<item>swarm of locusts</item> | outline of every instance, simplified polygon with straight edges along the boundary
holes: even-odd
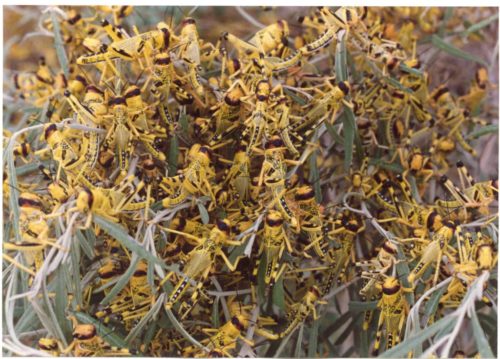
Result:
[[[498,144],[498,104],[490,97],[498,89],[491,74],[498,68],[462,49],[464,45],[488,40],[487,29],[498,24],[498,9],[385,8],[338,7],[302,8],[285,19],[246,27],[244,36],[231,33],[229,24],[211,40],[199,29],[204,15],[165,16],[159,23],[138,28],[132,20],[140,8],[116,6],[88,8],[48,8],[39,23],[48,45],[30,71],[15,72],[4,85],[4,103],[19,106],[4,119],[3,203],[4,207],[3,260],[4,352],[16,355],[240,357],[249,356],[348,357],[352,356],[439,357],[495,356],[496,342],[487,326],[496,325],[497,217],[498,189],[495,148]],[[440,62],[422,50],[422,44],[460,59],[470,71],[455,68],[448,79],[432,72]],[[482,156],[489,156],[487,170],[477,170]],[[260,8],[253,11],[270,15],[278,9]],[[252,16],[240,9],[242,23]]]

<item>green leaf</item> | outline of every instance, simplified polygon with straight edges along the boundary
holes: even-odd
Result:
[[[380,159],[370,159],[369,162],[370,165],[378,166],[378,167],[389,170],[389,171],[397,173],[402,173],[404,168],[400,165],[396,163],[391,163],[384,161]]]
[[[360,357],[365,357],[366,359],[369,355],[369,350],[368,331],[364,330],[360,330],[359,332],[360,338],[360,342],[361,346],[359,351]]]
[[[392,86],[404,92],[412,94],[413,92],[414,91],[400,83],[397,79],[389,76],[383,76],[384,79]]]
[[[94,252],[92,247],[83,234],[81,230],[77,230],[76,232],[76,236],[78,240],[78,242],[83,251],[87,257],[88,258],[92,260],[95,256]],[[78,263],[80,262],[75,262]]]
[[[481,64],[484,66],[488,66],[485,61],[475,56],[457,48],[451,44],[448,43],[438,36],[436,35],[432,35],[431,41],[434,46],[439,49],[455,57],[474,62]]]
[[[404,287],[410,288],[411,286],[408,280],[408,276],[410,272],[409,265],[408,267],[408,262],[402,249],[399,245],[398,250],[397,256],[398,262],[396,265],[396,270],[398,274]],[[415,304],[415,300],[413,292],[411,293],[406,293],[405,296],[408,302],[411,306]]]
[[[345,342],[348,336],[352,334],[358,318],[363,317],[363,316],[360,312],[357,316],[352,318],[352,319],[346,327],[342,328],[342,331],[339,331],[335,333],[335,335],[328,339],[331,340],[334,344],[335,345],[339,345],[344,342]]]
[[[67,79],[69,76],[69,67],[68,60],[61,35],[59,23],[56,15],[55,11],[51,11],[50,14],[53,27],[54,37],[54,46],[59,63]]]
[[[191,336],[179,322],[171,310],[167,309],[165,309],[166,312],[169,319],[172,324],[179,332],[182,335],[189,341],[196,346],[200,348],[204,348],[204,346]]]
[[[39,172],[39,165],[40,163],[44,165],[46,168],[50,163],[52,161],[42,161],[39,163],[28,163],[28,164],[17,167],[16,168],[16,173],[17,177],[29,174],[33,172]]]
[[[8,169],[9,196],[9,209],[12,214],[13,218],[12,219],[13,231],[16,238],[16,242],[21,242],[21,239],[19,223],[19,215],[20,215],[18,202],[19,194],[17,179],[13,155],[13,150],[8,145],[6,158]],[[11,234],[6,234],[9,236]]]
[[[405,64],[404,63],[400,63],[399,68],[401,70],[404,72],[417,76],[422,77],[424,76],[423,72],[420,70],[409,67]]]
[[[207,210],[203,203],[199,202],[197,202],[197,204],[201,218],[203,224],[208,224],[210,220],[208,211]]]
[[[344,147],[344,171],[348,172],[352,164],[353,154],[353,148],[356,125],[354,119],[354,115],[350,109],[344,106],[343,121]]]
[[[438,308],[439,302],[440,299],[446,290],[448,286],[445,286],[441,288],[432,293],[425,307],[424,313],[425,323],[428,323],[429,318],[435,313]]]
[[[163,304],[163,300],[165,293],[159,298],[158,298],[153,306],[151,306],[150,310],[146,313],[129,333],[125,339],[124,339],[127,344],[130,344],[138,335],[142,333],[145,327],[151,319],[160,311]]]
[[[346,34],[341,38],[341,41],[337,44],[335,56],[335,75],[337,81],[345,81],[348,79],[347,68],[347,53],[345,44],[345,40]]]
[[[87,241],[92,248],[95,247],[97,239],[94,230],[93,230],[89,228],[89,229],[84,230],[84,234]]]
[[[154,279],[155,281],[155,271],[154,266],[150,265],[148,265],[147,268],[147,281],[148,285],[152,288],[155,288]],[[154,293],[154,290],[153,291]]]
[[[318,335],[320,320],[317,320],[312,323],[311,329],[309,335],[308,350],[307,355],[310,359],[316,357],[317,353]]]
[[[188,118],[186,114],[185,113],[181,113],[179,117],[179,123],[181,127],[183,134],[187,136],[188,134],[189,129]]]
[[[491,125],[483,126],[478,130],[471,133],[467,135],[466,139],[475,139],[483,136],[489,134],[498,134],[499,130],[499,126],[497,124],[493,124]]]
[[[81,312],[74,312],[73,314],[80,323],[85,324],[93,324],[96,328],[98,335],[103,339],[109,344],[118,348],[128,348],[127,344],[126,344],[125,340],[118,335],[111,329],[106,326],[100,321],[85,313]]]
[[[497,340],[498,334],[497,336],[498,331],[497,322],[497,312],[493,316],[492,313],[486,314],[479,312],[477,314],[481,325],[484,330],[489,336],[489,343],[493,353],[497,353],[497,344],[498,346]]]
[[[172,177],[176,175],[177,171],[178,162],[179,146],[177,136],[172,136],[169,148],[168,156],[168,160],[169,176]]]
[[[63,262],[55,272],[55,279],[54,277],[55,285],[55,315],[63,333],[66,340],[71,340],[71,331],[69,323],[65,316],[65,312],[67,305],[68,291],[66,285],[68,282],[64,276],[64,271],[67,271],[68,264]]]
[[[331,337],[339,329],[352,317],[352,313],[348,311],[339,317],[332,321],[332,324],[327,324],[326,328],[322,329],[320,332],[319,336],[322,342],[323,341],[324,341]]]
[[[442,37],[446,29],[446,26],[450,18],[452,17],[453,13],[453,7],[449,7],[445,8],[444,16],[441,22],[439,27],[438,34],[441,38]]]
[[[115,285],[101,302],[103,306],[107,305],[114,299],[116,295],[118,295],[123,288],[129,283],[130,279],[134,273],[138,262],[139,262],[139,258],[133,254],[128,268],[122,276],[118,280]]]
[[[218,328],[220,327],[219,310],[219,301],[220,297],[215,297],[217,298],[213,301],[212,314],[211,319],[213,328]]]
[[[294,353],[294,357],[299,358],[301,358],[302,344],[304,328],[304,324],[301,324],[299,329],[299,333],[297,339]]]
[[[350,108],[344,105],[343,114],[344,154],[344,169],[347,173],[352,163],[353,149],[354,142],[356,142],[358,156],[362,156],[362,146],[361,141],[357,133],[357,129],[354,114]],[[347,52],[345,44],[345,36],[343,36],[341,40],[337,45],[335,57],[335,75],[337,81],[348,81],[347,62]],[[331,130],[328,131],[332,134]]]
[[[281,354],[281,353],[285,348],[286,347],[288,342],[292,336],[294,331],[288,335],[284,338],[282,340],[279,345],[278,350],[277,348],[276,352],[273,357],[275,358],[279,358]]]
[[[284,91],[285,94],[289,96],[292,100],[301,106],[303,106],[307,104],[307,101],[302,98],[290,90],[285,88]]]
[[[418,203],[421,203],[422,201],[418,188],[417,182],[415,177],[413,175],[409,175],[411,176],[408,176],[408,181],[410,184],[410,190],[412,195]]]
[[[385,358],[400,358],[404,357],[412,350],[418,345],[419,345],[430,339],[435,334],[452,323],[456,321],[456,317],[451,315],[445,317],[431,325],[427,327],[423,330],[419,332],[414,334],[411,338],[405,338],[405,340],[396,346],[385,352],[378,357]]]
[[[450,333],[453,329],[455,325],[454,321],[449,323],[443,328],[434,336],[433,341],[434,342],[444,337]]]
[[[362,311],[375,310],[377,307],[377,301],[369,301],[365,302],[357,301],[350,301],[349,304],[349,310],[353,312],[358,312]]]
[[[54,310],[52,303],[49,297],[48,289],[45,284],[45,279],[43,279],[42,290],[43,294],[42,299],[43,297],[43,302],[46,306],[51,323],[51,325],[57,333],[54,333],[58,339],[62,341],[66,347],[68,343],[61,327],[61,323],[59,322]]]
[[[326,128],[331,137],[333,138],[334,142],[336,142],[342,145],[344,145],[344,140],[340,137],[336,131],[334,126],[327,121],[325,122]]]
[[[83,305],[82,292],[81,287],[80,268],[79,266],[81,258],[80,247],[81,247],[76,241],[72,241],[71,244],[71,253],[70,251],[72,275],[71,281],[75,298],[76,303],[81,306]],[[81,231],[77,231],[77,238],[79,233]]]
[[[19,334],[33,328],[40,327],[41,325],[40,321],[33,308],[30,304],[15,325],[15,330],[16,334]]]
[[[498,10],[495,14],[479,22],[472,25],[462,32],[462,36],[467,36],[487,26],[493,22],[497,19],[498,19],[499,15]]]
[[[279,307],[282,311],[285,311],[285,296],[283,282],[283,276],[281,276],[276,282],[272,289],[272,296],[273,304],[274,304]]]
[[[472,310],[471,321],[473,330],[473,334],[475,339],[475,343],[481,357],[482,358],[494,358],[496,357],[493,352],[486,338],[486,335],[484,331],[479,322],[477,314],[475,310]]]
[[[146,348],[148,348],[151,342],[154,338],[158,331],[157,325],[158,327],[157,321],[159,320],[155,320],[149,325],[144,336],[143,342]]]
[[[355,65],[356,65],[354,60],[349,52],[348,51],[346,55],[347,59],[347,64],[350,71],[351,77],[352,78],[354,83],[357,83],[362,81],[362,78],[363,74],[357,70]]]
[[[124,246],[132,252],[137,254],[141,258],[145,259],[152,264],[156,264],[161,266],[164,268],[169,268],[160,259],[154,256],[147,251],[130,236],[123,227],[115,223],[109,221],[104,218],[94,214],[93,218],[94,222],[98,225],[107,233],[116,239]]]

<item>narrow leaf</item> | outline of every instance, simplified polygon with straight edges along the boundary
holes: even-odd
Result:
[[[343,123],[344,145],[344,171],[348,172],[350,168],[352,163],[353,153],[353,147],[355,131],[356,126],[354,120],[354,116],[352,112],[345,106],[343,116]],[[349,112],[351,115],[350,117]]]
[[[317,353],[318,335],[320,320],[317,320],[313,322],[309,335],[308,349],[307,356],[310,358],[315,358]]]
[[[481,137],[488,134],[498,134],[499,130],[499,126],[497,124],[493,124],[491,125],[483,126],[478,130],[471,133],[465,138],[469,139],[473,139]]]
[[[163,305],[163,301],[166,294],[162,294],[156,301],[154,305],[150,309],[140,320],[137,324],[129,333],[125,339],[124,339],[127,344],[129,344],[140,334],[141,334],[147,324],[151,319],[153,317],[157,315]]]
[[[283,276],[277,281],[273,287],[272,292],[273,305],[274,304],[280,308],[281,310],[285,311],[285,298],[283,282]]]
[[[423,343],[428,340],[434,335],[438,332],[452,323],[456,321],[456,316],[447,316],[427,327],[423,330],[417,333],[411,338],[407,338],[402,342],[396,346],[385,352],[378,357],[385,358],[401,358],[406,356],[414,347]]]
[[[357,312],[371,310],[375,310],[377,307],[377,301],[369,301],[365,302],[355,301],[350,301],[349,304],[349,310],[353,312]]]
[[[123,338],[116,334],[113,329],[111,329],[106,326],[100,321],[85,313],[81,312],[74,312],[73,314],[80,323],[87,324],[93,324],[96,328],[98,335],[103,339],[109,344],[118,348],[129,348]]]
[[[54,45],[56,52],[57,57],[65,76],[68,78],[69,76],[69,67],[68,60],[66,52],[64,48],[63,41],[61,35],[60,29],[59,22],[54,11],[51,11],[50,14],[53,27],[54,37]]]
[[[70,254],[71,260],[71,267],[72,271],[71,276],[71,281],[74,293],[76,304],[82,306],[83,304],[82,293],[81,289],[80,266],[79,268],[81,256],[80,249],[80,245],[76,241],[72,241],[71,246],[71,250]],[[76,234],[78,235],[79,230]]]
[[[13,155],[12,149],[8,146],[6,158],[8,169],[9,195],[9,209],[13,216],[12,221],[14,234],[16,238],[16,242],[21,242],[20,230],[19,223],[19,215],[20,215],[18,203],[19,194],[17,180]],[[11,234],[5,234],[9,236]]]
[[[371,159],[369,162],[370,166],[371,165],[377,166],[391,171],[393,172],[400,173],[404,172],[402,166],[396,163],[391,163],[384,161],[380,159]]]
[[[173,325],[186,339],[199,348],[204,348],[204,346],[191,336],[186,330],[179,322],[171,310],[167,309],[165,309],[166,312],[168,317]]]
[[[218,328],[220,327],[219,312],[219,298],[221,297],[216,297],[216,298],[213,303],[212,312],[212,316],[211,321],[212,319],[212,324],[213,328]]]
[[[472,313],[471,318],[472,327],[477,349],[478,349],[481,358],[494,358],[496,357],[493,353],[492,349],[491,349],[489,344],[485,333],[479,322],[477,314],[475,310],[470,312]]]
[[[292,91],[288,89],[284,89],[284,93],[288,96],[295,102],[301,106],[303,106],[307,104],[307,101],[305,100],[301,97],[296,94]]]
[[[301,324],[299,329],[299,333],[297,339],[294,353],[294,357],[299,358],[301,358],[302,344],[304,328],[304,326],[305,325]]]
[[[347,72],[347,53],[345,43],[345,33],[337,44],[335,58],[335,73],[337,81],[346,81],[348,77]]]
[[[431,41],[434,46],[439,49],[455,57],[461,58],[465,60],[476,62],[483,65],[483,66],[487,66],[487,63],[483,60],[473,55],[455,47],[454,45],[448,43],[438,36],[436,35],[432,35]]]
[[[189,127],[187,115],[185,113],[181,113],[179,117],[179,123],[183,132],[184,135],[187,135],[189,130]]]
[[[497,19],[498,19],[499,15],[498,11],[493,15],[479,22],[472,25],[465,30],[462,34],[463,36],[467,36],[487,26],[493,22]]]
[[[54,279],[55,283],[55,314],[65,338],[67,340],[71,338],[71,332],[68,320],[65,316],[65,312],[67,305],[68,291],[66,286],[67,282],[64,277],[64,272],[67,268],[68,264],[63,264],[56,270]]]
[[[400,63],[399,68],[401,70],[404,72],[417,76],[422,77],[424,76],[423,72],[420,70],[409,67],[405,64],[404,63]]]
[[[439,301],[442,296],[446,290],[448,288],[445,286],[433,292],[426,304],[424,312],[424,316],[426,323],[427,323],[429,319],[436,311],[438,307]]]
[[[105,306],[109,304],[129,282],[132,276],[139,261],[139,257],[138,257],[133,254],[129,267],[116,283],[115,285],[101,302],[101,305]]]
[[[81,231],[82,230],[77,230],[76,232],[76,236],[78,240],[78,242],[83,251],[87,257],[88,258],[92,260],[95,256],[94,252],[92,247],[85,237]]]
[[[333,138],[334,142],[344,145],[344,140],[340,137],[336,131],[334,126],[327,121],[326,123],[325,121],[326,128],[331,137]]]
[[[209,214],[206,208],[203,203],[199,202],[197,202],[197,204],[201,218],[203,224],[208,224],[210,219],[209,216]]]
[[[96,224],[100,226],[103,230],[116,239],[124,246],[132,252],[137,254],[138,256],[147,260],[152,264],[156,264],[161,266],[164,268],[168,267],[158,258],[157,258],[147,251],[130,236],[123,227],[115,223],[109,221],[95,214],[93,219]]]
[[[158,331],[157,324],[157,320],[151,323],[146,330],[143,341],[145,348],[148,348],[151,342]]]
[[[45,280],[43,280],[42,289],[43,294],[42,299],[43,297],[43,302],[45,305],[47,309],[49,318],[50,318],[51,326],[55,329],[56,333],[57,338],[61,340],[64,344],[65,345],[67,345],[66,337],[64,335],[63,331],[61,327],[61,323],[59,322],[54,310],[52,303],[49,297],[48,289],[45,284]]]

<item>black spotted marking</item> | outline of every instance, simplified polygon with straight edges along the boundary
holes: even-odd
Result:
[[[45,140],[48,140],[51,136],[53,133],[57,131],[57,126],[54,124],[50,124],[45,130],[44,132]],[[48,112],[47,115],[48,117]]]
[[[390,246],[388,241],[385,241],[382,246],[385,251],[393,255],[395,255],[397,254],[397,250],[394,248]]]
[[[133,276],[136,277],[143,277],[147,275],[147,271],[142,270],[139,270],[135,271]]]
[[[131,59],[133,59],[133,56],[126,52],[125,50],[116,48],[116,47],[111,46],[111,49],[115,52],[123,56],[124,57]]]
[[[338,86],[345,95],[348,95],[349,93],[349,87],[344,81],[340,81],[342,82],[339,82]]]
[[[156,65],[167,65],[171,63],[171,59],[168,55],[167,57],[155,58],[154,63]]]
[[[108,102],[109,107],[110,106],[121,105],[125,105],[126,103],[126,101],[124,97],[116,97],[112,99]]]
[[[139,88],[136,87],[126,92],[124,96],[126,99],[128,98],[137,97],[135,96],[140,96],[141,92]]]
[[[282,225],[283,223],[283,219],[272,219],[268,217],[266,218],[266,222],[269,226],[274,227],[278,227]]]
[[[222,231],[228,234],[230,233],[230,227],[223,221],[218,220],[217,223],[217,228]]]
[[[68,23],[71,25],[73,25],[77,23],[82,18],[80,14],[78,12],[75,16],[69,19],[68,18]]]
[[[51,85],[54,83],[54,80],[52,79],[43,78],[43,77],[37,74],[34,76],[41,82],[46,84]]]
[[[435,101],[439,99],[442,95],[450,91],[449,90],[447,87],[442,87],[434,94],[433,99]]]
[[[83,190],[86,194],[87,192],[88,200],[88,207],[91,208],[94,202],[94,196],[92,192],[89,188],[85,187],[83,187]]]
[[[383,286],[382,290],[385,295],[391,295],[395,294],[399,292],[401,288],[401,287],[399,284],[392,287],[389,287]]]

